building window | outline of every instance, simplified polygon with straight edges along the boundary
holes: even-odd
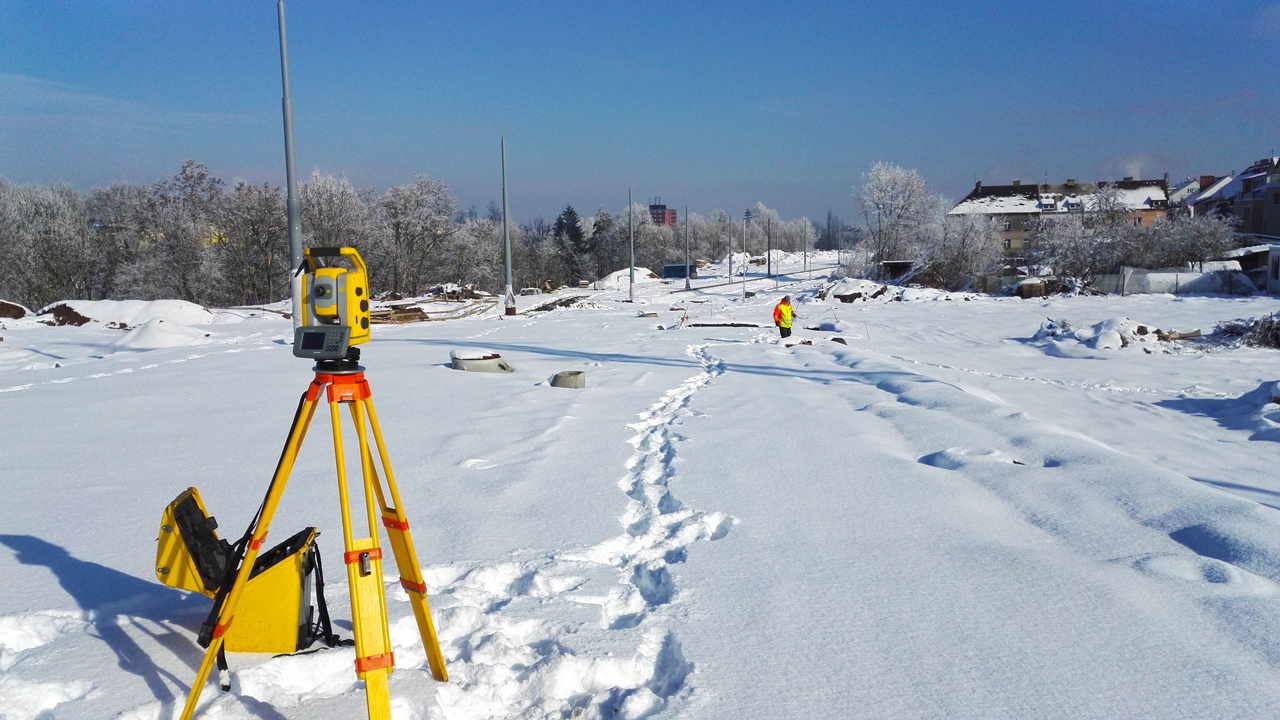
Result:
[[[1003,242],[1003,249],[1007,250],[1011,249],[1011,239],[1005,239]]]
[[[1005,219],[1001,222],[1000,229],[1003,231],[1009,231],[1011,228],[1011,222],[1009,219]],[[1280,198],[1280,194],[1277,194],[1277,198]]]
[[[1133,226],[1138,227],[1142,226],[1142,221],[1141,217],[1135,217],[1133,220]]]

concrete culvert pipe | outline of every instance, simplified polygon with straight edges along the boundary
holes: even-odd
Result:
[[[551,379],[550,383],[553,387],[568,388],[586,388],[586,371],[570,370],[556,373]]]
[[[476,372],[491,372],[508,373],[513,372],[513,368],[495,351],[481,349],[458,349],[450,352],[452,369]]]

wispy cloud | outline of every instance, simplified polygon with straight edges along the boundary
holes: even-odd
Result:
[[[246,116],[189,112],[103,95],[75,86],[16,74],[0,73],[0,123],[9,126],[44,127],[50,131],[96,128],[102,131],[118,131],[128,133],[193,130],[256,120]]]

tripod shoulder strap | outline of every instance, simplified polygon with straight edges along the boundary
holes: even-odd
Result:
[[[329,647],[341,645],[353,644],[353,640],[342,641],[333,630],[324,593],[324,580],[321,557],[318,545],[313,538],[311,545],[311,553],[314,560],[315,575],[314,580],[316,601],[318,612],[318,620],[311,632],[311,636],[308,640],[308,645],[312,642],[319,640]]]

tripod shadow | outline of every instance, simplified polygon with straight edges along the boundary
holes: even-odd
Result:
[[[193,674],[198,668],[204,652],[177,628],[195,632],[207,614],[212,602],[198,593],[185,593],[154,582],[143,580],[99,564],[78,559],[61,547],[30,535],[0,535],[0,543],[12,550],[19,563],[47,567],[56,576],[61,586],[84,612],[94,634],[111,648],[121,669],[141,678],[162,706],[161,717],[169,717],[177,701],[169,686],[188,687],[189,683],[156,665],[125,629],[145,633],[188,666]]]

